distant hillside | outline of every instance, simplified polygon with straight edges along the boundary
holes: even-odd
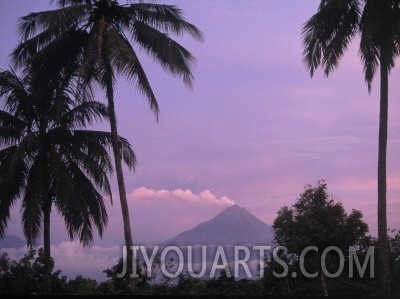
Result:
[[[26,245],[26,242],[22,239],[19,237],[15,235],[7,235],[2,239],[0,239],[0,249],[5,248],[18,248],[22,247]]]
[[[246,278],[255,278],[260,276],[258,265],[272,250],[268,250],[262,253],[252,246],[273,246],[273,229],[252,214],[247,209],[234,205],[227,208],[213,218],[199,224],[193,228],[182,233],[171,239],[167,240],[160,244],[160,249],[159,254],[169,246],[177,246],[182,254],[183,259],[182,261],[174,250],[169,250],[165,260],[172,260],[176,267],[183,262],[183,271],[187,273],[189,261],[195,271],[200,272],[205,262],[205,271],[202,277],[215,277],[219,275],[219,271],[228,267],[232,270],[235,279]],[[244,267],[239,267],[238,260],[244,261],[248,267],[249,274],[245,271]],[[216,267],[218,274],[212,271],[213,267]],[[246,247],[248,251],[248,255],[243,251]],[[189,248],[191,248],[191,256],[189,259]],[[139,253],[139,259],[143,260],[143,257]],[[205,256],[203,257],[202,250],[204,249]]]
[[[173,238],[162,243],[163,246],[170,245],[176,245],[180,246],[185,245],[271,245],[273,238],[273,232],[271,228],[252,214],[247,209],[234,205],[229,207],[210,220],[203,222],[191,229],[180,234]]]

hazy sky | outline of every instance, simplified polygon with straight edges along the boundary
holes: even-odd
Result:
[[[327,79],[320,71],[311,79],[302,60],[301,26],[316,11],[319,1],[267,0],[207,0],[197,1],[172,0],[158,2],[178,5],[185,12],[186,18],[204,32],[204,43],[194,41],[188,35],[177,39],[198,58],[193,68],[195,79],[193,90],[186,88],[180,80],[163,71],[159,65],[142,54],[143,63],[160,105],[160,119],[157,123],[143,96],[121,78],[116,93],[118,123],[121,134],[133,144],[139,161],[136,173],[125,173],[134,238],[135,242],[150,242],[168,239],[215,215],[234,202],[247,209],[267,224],[272,223],[280,206],[293,204],[307,183],[315,185],[318,180],[325,179],[330,193],[345,206],[346,210],[357,209],[362,211],[372,234],[376,234],[376,218],[377,196],[376,183],[379,98],[379,77],[374,80],[372,94],[368,94],[357,49],[358,40],[351,45],[337,70]],[[400,119],[393,116],[400,113],[400,72],[394,68],[390,78],[390,100],[388,154],[388,222],[390,228],[400,228]],[[8,54],[17,42],[16,18],[29,12],[49,9],[48,1],[4,0],[0,14],[0,68],[8,69],[9,61]],[[109,207],[110,222],[102,240],[95,243],[104,247],[118,246],[123,243],[122,222],[115,177],[111,177],[114,188],[114,205]],[[63,224],[53,216],[52,237],[55,244],[67,239]],[[10,220],[8,233],[22,236],[17,206]],[[99,101],[105,97],[99,93]]]

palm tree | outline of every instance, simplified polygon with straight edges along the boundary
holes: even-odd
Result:
[[[360,46],[359,51],[363,65],[365,79],[370,93],[373,79],[378,67],[380,72],[380,106],[377,184],[378,190],[378,238],[379,250],[378,273],[380,281],[381,292],[390,292],[389,247],[387,237],[386,200],[387,187],[386,178],[386,163],[388,120],[388,79],[390,70],[394,67],[396,58],[399,54],[400,28],[400,0],[321,0],[318,10],[304,25],[302,33],[304,45],[304,60],[312,77],[317,68],[321,66],[327,76],[337,67],[341,58],[354,36],[360,35]]]
[[[198,40],[202,40],[202,33],[193,25],[186,21],[181,10],[172,5],[164,5],[139,1],[125,5],[121,5],[115,0],[54,0],[61,7],[55,10],[33,13],[21,18],[20,26],[23,43],[18,46],[13,53],[13,58],[17,65],[24,65],[32,56],[32,49],[44,49],[41,58],[57,55],[65,58],[69,55],[81,56],[81,67],[79,73],[83,78],[83,84],[95,78],[105,90],[108,103],[114,157],[124,228],[125,243],[128,249],[133,245],[126,191],[118,147],[118,134],[114,98],[115,74],[122,74],[129,80],[133,81],[149,102],[150,108],[158,117],[159,107],[155,96],[137,55],[138,50],[144,51],[155,59],[165,69],[174,75],[182,77],[185,84],[191,87],[193,78],[190,68],[195,59],[190,52],[170,37],[170,33],[180,35],[186,32]],[[129,249],[127,260],[129,268],[132,263],[132,257]],[[66,39],[72,43],[65,43]],[[56,62],[62,63],[62,59]]]
[[[53,205],[64,220],[70,239],[77,237],[84,246],[90,245],[94,236],[93,230],[96,229],[101,237],[107,222],[107,214],[104,195],[111,197],[111,192],[107,175],[112,169],[108,149],[111,145],[111,133],[84,129],[88,124],[108,118],[107,108],[103,104],[93,101],[89,92],[75,95],[74,81],[70,76],[60,73],[57,78],[53,73],[50,80],[44,72],[27,71],[22,78],[12,71],[1,71],[0,76],[0,101],[2,108],[0,115],[0,237],[4,236],[10,216],[10,208],[19,200],[21,204],[22,225],[28,246],[32,247],[43,230],[43,237],[45,268],[44,278],[45,286],[44,293],[49,293],[51,289],[50,217]],[[120,149],[128,166],[134,168],[135,158],[132,148],[125,139],[119,138]]]

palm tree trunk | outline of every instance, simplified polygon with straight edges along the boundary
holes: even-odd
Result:
[[[51,294],[51,275],[52,267],[51,263],[50,242],[50,224],[51,204],[51,200],[44,203],[43,212],[43,232],[44,240],[43,238],[44,268],[44,272],[43,276],[44,280],[44,286],[43,293],[47,295],[47,294]]]
[[[390,292],[390,279],[389,256],[389,245],[387,235],[386,200],[387,190],[386,169],[387,142],[388,122],[388,69],[386,61],[382,58],[380,60],[380,74],[381,78],[380,93],[380,105],[379,128],[378,173],[378,245],[379,249],[378,254],[378,273],[381,292],[385,293]],[[381,53],[381,57],[385,57],[384,53]]]
[[[133,274],[132,270],[133,254],[131,248],[133,245],[131,228],[130,221],[129,210],[128,206],[125,186],[123,173],[122,169],[121,154],[120,150],[116,118],[114,102],[114,94],[111,77],[107,82],[106,91],[108,103],[108,111],[110,120],[112,144],[114,157],[117,180],[120,199],[121,208],[123,221],[124,231],[125,244],[127,249],[127,275]],[[134,285],[133,281],[131,281],[132,288]]]
[[[50,220],[52,201],[50,196],[49,187],[50,177],[49,170],[49,166],[47,162],[46,151],[39,154],[43,171],[43,200],[42,204],[43,218],[43,257],[44,269],[43,278],[44,282],[43,289],[43,294],[50,295],[52,287],[51,284],[51,273],[52,269],[51,252],[50,245],[51,247],[50,234]],[[40,126],[41,135],[44,135],[43,128],[47,127],[45,126],[45,119],[42,118]]]

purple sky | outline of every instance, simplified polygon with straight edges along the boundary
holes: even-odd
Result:
[[[376,234],[376,215],[377,197],[376,184],[379,93],[379,77],[374,80],[372,94],[368,94],[357,49],[357,40],[350,46],[339,67],[328,79],[320,71],[311,79],[302,61],[301,26],[316,11],[319,1],[252,0],[248,1],[209,0],[197,1],[172,0],[158,2],[178,5],[185,12],[186,18],[204,32],[205,39],[202,44],[186,36],[178,38],[193,54],[198,59],[193,69],[195,79],[193,90],[186,88],[180,80],[163,71],[159,65],[142,54],[142,60],[160,105],[160,119],[158,125],[143,96],[121,78],[116,94],[118,123],[121,135],[129,139],[136,151],[139,163],[135,173],[125,172],[126,185],[129,196],[133,233],[135,242],[150,242],[166,240],[217,214],[230,204],[236,203],[247,209],[267,224],[271,225],[281,205],[292,205],[307,183],[314,185],[321,179],[325,179],[330,193],[343,203],[348,213],[354,208],[362,211],[372,234]],[[390,228],[400,228],[400,120],[394,117],[400,110],[400,72],[395,68],[391,73],[388,154],[388,223]],[[49,9],[48,1],[5,0],[0,13],[0,68],[8,69],[9,61],[7,55],[17,43],[16,18],[29,12]],[[114,205],[109,207],[110,222],[100,246],[118,246],[123,243],[122,222],[117,190],[114,186]],[[68,239],[62,224],[54,216],[52,236],[55,244]],[[22,236],[17,206],[10,222],[8,233]],[[100,93],[99,100],[105,99]],[[115,177],[111,178],[115,187]]]

